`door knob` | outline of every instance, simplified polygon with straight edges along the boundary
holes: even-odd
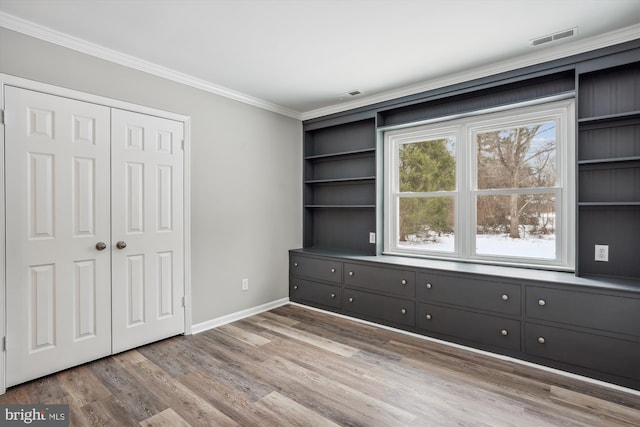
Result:
[[[127,247],[127,246],[126,242],[122,241],[118,241],[116,244],[116,247],[119,249],[123,249]]]
[[[95,246],[98,251],[100,251],[104,250],[107,246],[104,242],[97,242]]]

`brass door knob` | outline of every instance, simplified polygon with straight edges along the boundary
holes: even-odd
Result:
[[[127,247],[127,246],[126,242],[122,241],[118,241],[116,244],[116,247],[119,249],[123,249]]]
[[[98,251],[102,251],[102,250],[106,249],[107,245],[106,246],[105,242],[97,242],[95,246]]]

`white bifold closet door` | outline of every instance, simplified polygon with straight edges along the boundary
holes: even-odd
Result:
[[[133,347],[184,332],[183,271],[182,123],[18,88],[5,87],[6,245],[6,385],[10,386]]]

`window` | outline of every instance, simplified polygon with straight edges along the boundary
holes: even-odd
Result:
[[[423,125],[385,131],[385,253],[527,266],[572,269],[574,254],[574,162],[573,100],[565,100],[481,114]]]

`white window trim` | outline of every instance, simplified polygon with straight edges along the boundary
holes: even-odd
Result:
[[[505,107],[498,111],[494,109],[453,118],[445,118],[425,124],[386,130],[383,135],[384,143],[384,197],[384,254],[460,261],[568,271],[574,271],[575,259],[575,104],[573,97],[559,101],[554,97]],[[455,207],[456,232],[454,237],[455,252],[416,250],[397,246],[398,226],[398,200],[401,196],[395,191],[398,187],[399,174],[397,164],[399,147],[403,144],[452,135],[456,137],[456,181],[460,187],[454,192],[430,193],[413,193],[402,197],[413,197],[443,195],[453,195]],[[559,168],[556,187],[525,189],[476,190],[477,168],[476,150],[468,147],[475,132],[552,119],[556,121],[557,142],[556,153]],[[555,193],[557,202],[556,259],[552,260],[533,258],[479,255],[475,253],[475,243],[476,215],[466,215],[476,210],[476,194]]]

